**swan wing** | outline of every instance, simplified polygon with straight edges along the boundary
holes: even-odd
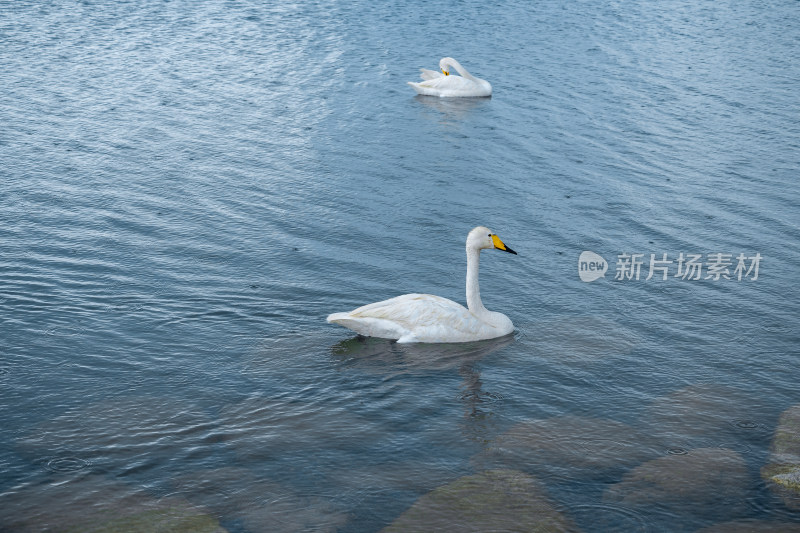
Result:
[[[446,76],[442,76],[420,82],[408,82],[415,90],[419,94],[434,96],[459,96],[463,97],[480,96],[487,96],[491,95],[491,87],[483,82],[480,84],[472,80],[460,76],[452,75]]]
[[[451,300],[437,296],[426,294],[407,294],[384,301],[366,305],[351,312],[352,316],[376,318],[393,321],[409,330],[421,326],[439,323],[450,323],[456,320],[465,318],[465,314],[473,317],[465,307]]]
[[[358,308],[348,313],[336,313],[328,316],[328,322],[339,324],[363,335],[397,339],[400,342],[456,342],[483,337],[483,332],[487,326],[462,305],[442,297],[425,294],[408,294]]]
[[[444,77],[443,72],[422,68],[420,69],[421,75],[422,80],[428,80],[435,79],[440,77]]]
[[[398,339],[410,333],[409,331],[400,325],[389,320],[366,317],[355,317],[348,313],[334,313],[328,316],[327,321],[333,323],[343,326],[361,335],[365,336],[392,339]]]
[[[431,88],[442,90],[467,90],[475,87],[475,83],[472,81],[460,76],[452,75],[446,76],[442,75],[442,76],[421,82],[420,85]]]

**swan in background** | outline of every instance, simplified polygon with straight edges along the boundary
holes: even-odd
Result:
[[[467,264],[466,287],[467,308],[446,298],[425,294],[408,294],[363,306],[349,312],[333,313],[327,317],[327,322],[338,324],[350,329],[361,335],[366,336],[394,339],[401,343],[422,342],[467,342],[501,337],[512,332],[514,327],[510,319],[503,314],[487,310],[481,302],[478,279],[480,253],[481,249],[497,249],[517,255],[514,251],[506,246],[497,235],[485,227],[478,226],[469,232],[466,242]]]
[[[439,65],[442,72],[425,69],[420,69],[423,82],[407,82],[418,94],[443,97],[486,97],[492,95],[492,88],[489,82],[473,76],[456,60],[449,57],[441,58]],[[450,67],[454,68],[461,76],[450,75]]]

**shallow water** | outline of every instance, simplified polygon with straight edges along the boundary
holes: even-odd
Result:
[[[490,467],[525,471],[542,482],[557,509],[584,531],[687,531],[738,518],[799,523],[800,517],[759,479],[780,413],[800,401],[797,265],[800,260],[800,199],[795,181],[800,163],[798,3],[719,2],[487,3],[438,1],[396,7],[364,2],[176,2],[19,2],[0,4],[0,243],[0,385],[0,529],[21,530],[79,524],[91,510],[146,509],[177,500],[210,515],[229,531],[321,530],[378,531],[435,488]],[[509,338],[459,345],[404,345],[360,338],[324,322],[326,314],[409,292],[432,293],[464,302],[465,234],[479,223],[495,230],[519,255],[483,252],[481,285],[485,305],[509,315],[518,330]],[[726,499],[709,497],[722,481],[700,476],[707,485],[688,507],[671,492],[634,502],[620,485],[641,466],[665,458],[699,457],[709,447],[733,452],[745,471]],[[494,85],[493,98],[454,101],[417,97],[405,83],[447,54]],[[675,276],[679,254],[731,254],[730,279],[684,279]],[[581,282],[577,257],[592,250],[610,263],[604,280]],[[620,254],[644,254],[640,279],[614,280]],[[758,274],[735,279],[736,256],[761,256]],[[673,259],[668,279],[646,279],[650,258]]]

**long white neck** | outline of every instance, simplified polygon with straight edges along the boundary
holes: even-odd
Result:
[[[480,251],[479,249],[467,247],[467,257],[466,294],[468,308],[473,314],[478,315],[485,313],[487,311],[483,305],[480,297],[479,282],[479,273]]]
[[[448,63],[463,77],[474,81],[478,79],[473,76],[463,67],[457,61],[453,59]]]

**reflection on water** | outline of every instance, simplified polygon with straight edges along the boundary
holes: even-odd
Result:
[[[515,342],[514,333],[503,337],[475,342],[426,344],[418,343],[398,343],[391,340],[357,336],[337,343],[331,347],[331,353],[345,364],[360,370],[382,373],[381,369],[392,368],[410,372],[417,371],[440,371],[456,369],[479,362],[489,355]]]
[[[443,118],[447,121],[461,121],[469,117],[471,113],[483,106],[490,105],[491,98],[443,98],[430,96],[416,95],[413,100],[430,110],[435,111],[443,116],[439,120]]]
[[[463,420],[460,426],[460,434],[468,441],[484,446],[497,431],[493,415],[494,406],[503,399],[500,393],[485,390],[478,364],[491,354],[513,344],[516,339],[514,333],[500,338],[464,343],[420,344],[402,344],[386,339],[368,338],[359,336],[341,341],[332,346],[330,350],[335,360],[349,370],[394,377],[408,374],[452,372],[461,378],[458,397],[463,407]]]

